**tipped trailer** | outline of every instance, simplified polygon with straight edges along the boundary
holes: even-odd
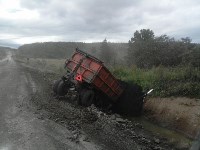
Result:
[[[75,87],[78,93],[78,104],[85,106],[90,106],[92,103],[98,107],[104,108],[111,109],[116,112],[129,115],[140,115],[141,111],[142,111],[144,99],[148,93],[144,93],[141,87],[137,85],[129,84],[120,80],[116,79],[104,65],[102,61],[91,55],[77,48],[72,56],[72,57],[65,62],[66,74],[61,77],[61,78],[54,83],[53,88],[54,93],[59,96],[64,96],[67,94],[71,87]]]

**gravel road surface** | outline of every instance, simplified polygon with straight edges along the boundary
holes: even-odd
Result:
[[[44,150],[67,149],[100,149],[99,147],[92,144],[78,144],[68,139],[73,136],[71,132],[66,128],[48,119],[43,120],[39,119],[36,113],[31,109],[26,107],[29,100],[31,96],[35,94],[37,88],[34,82],[31,77],[31,75],[25,72],[13,61],[11,52],[9,52],[6,58],[0,61],[0,150]]]

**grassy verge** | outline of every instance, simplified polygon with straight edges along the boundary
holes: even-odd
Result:
[[[112,69],[112,72],[116,77],[128,82],[132,82],[136,83],[140,85],[145,89],[147,89],[151,88],[155,89],[153,96],[167,97],[170,96],[182,96],[200,98],[200,83],[199,85],[200,77],[200,72],[199,68],[193,68],[189,66],[185,67],[181,67],[171,68],[165,68],[163,67],[153,68],[149,70],[139,69],[135,67],[131,68],[128,68],[120,67]]]
[[[14,57],[15,61],[26,64],[27,65],[32,67],[37,68],[44,71],[48,71],[55,72],[55,73],[63,75],[65,73],[64,64],[66,60],[64,59],[50,59],[34,58],[29,58],[29,59],[22,57]]]

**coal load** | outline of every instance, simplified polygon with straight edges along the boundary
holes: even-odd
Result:
[[[132,116],[137,116],[141,115],[143,108],[143,104],[144,94],[146,94],[142,91],[142,87],[136,84],[132,83],[128,83],[123,81],[119,81],[122,86],[123,86],[124,90],[123,94],[120,97],[117,102],[113,106],[113,111],[114,111],[121,114]]]

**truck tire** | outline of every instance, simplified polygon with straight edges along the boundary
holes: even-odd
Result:
[[[119,98],[117,102],[114,106],[114,110],[118,113],[119,113],[130,116],[137,116],[141,115],[143,108],[143,96],[144,94],[142,90],[141,86],[140,86],[136,84],[124,83],[126,82],[121,81],[121,83],[124,87],[124,91],[120,98]]]
[[[82,90],[80,95],[79,98],[79,104],[80,104],[86,107],[91,106],[94,102],[95,94],[93,90],[83,89],[85,90]]]
[[[62,80],[61,80],[58,85],[57,90],[57,95],[59,96],[63,96],[67,94],[68,93],[68,89],[69,87],[67,83],[66,83]]]
[[[62,80],[60,78],[58,81],[57,79],[54,83],[52,89],[53,87],[53,91],[56,95],[57,93],[57,89],[59,84]]]

